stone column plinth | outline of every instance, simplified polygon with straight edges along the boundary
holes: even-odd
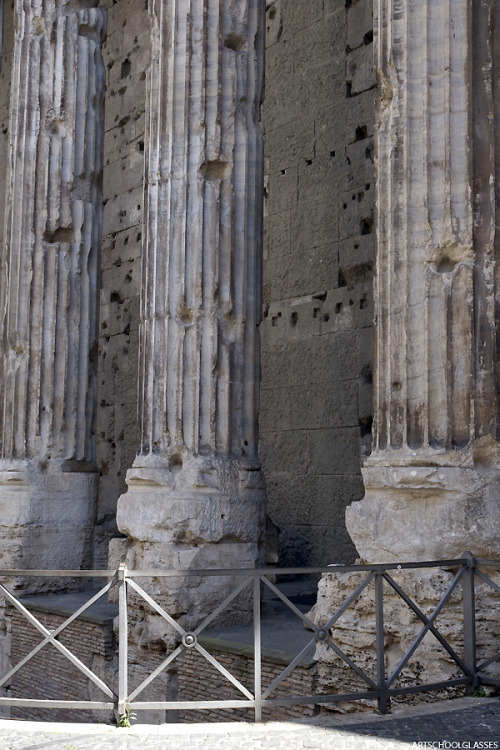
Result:
[[[127,474],[128,491],[118,501],[117,526],[128,538],[128,566],[173,568],[253,567],[260,558],[264,525],[264,486],[257,450],[257,423],[259,376],[259,326],[261,305],[262,137],[260,126],[264,39],[264,2],[241,0],[151,0],[150,15],[153,32],[151,66],[148,83],[145,177],[145,221],[140,335],[139,416],[142,442],[132,469]],[[178,590],[180,612],[187,612],[192,604],[200,612],[214,602],[216,581]],[[112,558],[123,544],[115,542]]]
[[[380,97],[377,133],[378,155],[378,244],[375,289],[376,339],[374,451],[363,467],[366,496],[347,510],[347,528],[362,558],[375,562],[403,559],[436,559],[460,556],[467,548],[479,556],[500,557],[500,456],[498,440],[498,300],[497,171],[499,128],[495,128],[498,105],[498,35],[495,4],[462,0],[426,2],[419,0],[377,0],[375,28]]]
[[[10,145],[3,253],[0,274],[0,468],[1,564],[5,567],[76,568],[88,566],[91,561],[91,544],[97,486],[95,458],[95,429],[103,129],[105,74],[100,51],[106,24],[105,12],[88,2],[50,0],[42,5],[32,0],[15,0],[15,37],[10,110]]]

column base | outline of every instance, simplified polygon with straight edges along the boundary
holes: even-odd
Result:
[[[346,509],[346,523],[347,529],[362,559],[372,563],[449,559],[461,557],[467,549],[478,557],[498,559],[500,555],[500,469],[497,460],[483,461],[488,454],[478,446],[478,451],[435,456],[433,461],[415,454],[411,460],[405,459],[405,464],[396,450],[392,461],[386,457],[369,457],[362,471],[365,487],[365,497]]]
[[[93,472],[67,472],[56,469],[41,470],[27,461],[11,462],[1,461],[0,469],[0,567],[26,569],[87,569],[92,561],[92,537],[98,485],[98,475]],[[40,580],[36,588],[40,592]]]
[[[128,538],[112,540],[110,544],[110,569],[124,561],[129,569],[164,570],[200,570],[253,568],[264,564],[265,514],[265,484],[260,467],[246,465],[231,459],[184,457],[182,467],[134,466],[127,474],[128,491],[118,499],[117,527]],[[138,579],[138,584],[188,631],[194,630],[239,586],[242,578],[231,576],[182,576],[156,579],[153,575]],[[137,594],[129,589],[129,658],[132,690],[179,644],[179,634]],[[227,605],[210,627],[245,623],[251,620],[253,605],[250,578],[247,587]],[[138,700],[165,700],[165,694],[176,695],[178,659],[162,677],[154,680],[139,696]],[[165,721],[165,712],[155,712],[147,719],[153,722]]]
[[[252,568],[264,564],[265,512],[265,483],[260,467],[244,465],[238,460],[191,457],[184,461],[181,470],[139,466],[134,467],[127,472],[128,491],[118,500],[117,521],[119,530],[127,536],[127,540],[114,540],[110,545],[111,565],[115,565],[124,557],[129,568],[168,569]],[[214,602],[219,602],[229,593],[233,582],[220,577],[209,579],[164,579],[160,589],[176,599],[175,606],[191,627],[214,608]],[[239,617],[234,607],[225,614],[225,621]],[[249,597],[246,597],[243,618],[247,619],[249,611]]]

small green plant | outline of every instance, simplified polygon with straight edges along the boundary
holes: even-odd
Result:
[[[136,718],[136,714],[127,708],[124,712],[120,717],[118,724],[119,727],[127,728],[131,728],[131,721],[134,721]]]
[[[483,698],[486,697],[486,693],[483,687],[479,687],[475,689],[473,693],[473,697],[479,698]]]

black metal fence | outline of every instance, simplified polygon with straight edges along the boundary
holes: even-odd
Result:
[[[478,664],[476,640],[476,581],[486,584],[495,594],[500,594],[500,587],[491,577],[491,570],[500,570],[500,561],[476,559],[468,552],[462,559],[383,565],[334,566],[310,568],[219,570],[128,570],[124,565],[115,571],[78,571],[0,570],[0,594],[27,619],[42,636],[40,643],[4,675],[0,677],[0,688],[8,689],[15,674],[47,645],[51,644],[104,693],[106,700],[96,701],[58,700],[0,697],[0,706],[94,709],[115,709],[122,715],[127,710],[162,709],[254,709],[256,722],[261,720],[263,707],[327,703],[368,699],[376,701],[380,712],[386,713],[391,696],[462,686],[466,686],[470,692],[484,685],[500,686],[500,678],[485,670],[500,659],[500,643],[492,637],[490,655]],[[118,587],[118,694],[57,639],[65,628],[114,587]],[[247,587],[253,591],[253,690],[249,689],[223,666],[200,642],[200,637]],[[47,629],[9,589],[5,580],[28,577],[89,578],[107,579],[106,584],[54,631]],[[141,700],[140,695],[182,652],[195,648],[242,696],[233,700],[159,701]],[[234,590],[194,630],[188,631],[166,611],[163,605],[148,594],[138,581],[149,578],[188,578],[193,576],[210,578],[222,576],[235,579]],[[178,645],[144,681],[130,692],[128,684],[129,668],[128,621],[130,592],[141,599],[175,631]],[[266,587],[301,620],[310,633],[309,641],[268,686],[262,684],[261,587]],[[366,689],[356,692],[276,697],[276,690],[308,652],[312,653],[318,643],[332,650],[362,681]],[[274,581],[276,577],[351,573],[364,574],[363,579],[341,606],[319,625],[314,622],[283,593]],[[372,586],[374,595],[376,675],[372,677],[338,646],[331,634],[335,624],[367,588]],[[405,603],[423,625],[407,651],[390,674],[386,673],[384,602],[384,584]],[[429,632],[434,636],[456,666],[458,676],[444,681],[395,687],[395,683]],[[426,615],[396,581],[395,571],[431,568],[453,571],[452,580],[431,614]],[[463,617],[462,646],[459,653],[439,631],[436,620],[454,592],[461,593],[461,612]]]

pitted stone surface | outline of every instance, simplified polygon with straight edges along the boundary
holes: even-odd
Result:
[[[345,718],[305,721],[301,723],[274,722],[258,725],[238,723],[186,725],[175,724],[156,726],[138,725],[129,730],[97,725],[42,724],[0,721],[0,734],[2,738],[2,750],[130,750],[139,750],[145,746],[150,750],[164,750],[167,745],[181,750],[204,750],[208,747],[217,750],[232,750],[236,747],[269,750],[301,750],[305,748],[313,750],[408,750],[423,742],[439,744],[443,747],[474,747],[474,743],[491,743],[490,748],[498,747],[500,732],[500,702],[496,699],[461,699],[447,703],[414,707],[388,716],[372,716],[370,721],[360,721],[360,716]]]

